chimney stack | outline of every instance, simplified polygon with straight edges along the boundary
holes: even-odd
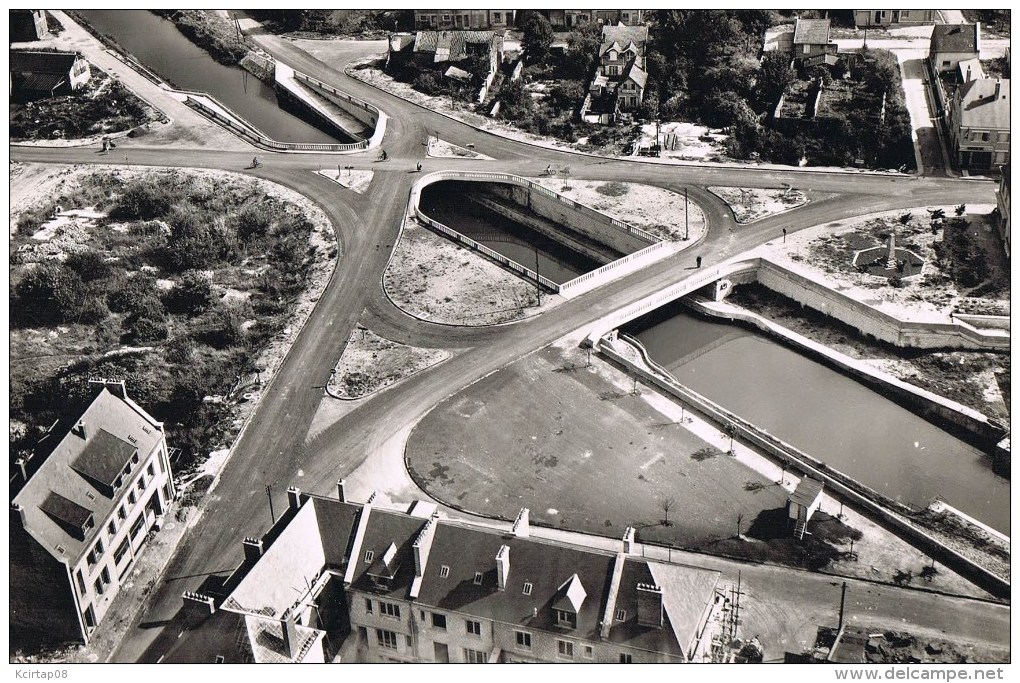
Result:
[[[297,630],[296,618],[289,610],[283,614],[282,625],[282,633],[284,648],[292,663],[299,653],[300,647],[300,637]]]
[[[23,529],[26,525],[27,521],[24,509],[21,505],[15,502],[11,502],[11,521],[17,520]]]
[[[189,591],[185,591],[182,595],[183,601],[183,610],[186,623],[191,627],[197,626],[204,622],[210,616],[216,612],[216,605],[213,597],[203,594]]]
[[[519,513],[512,527],[512,532],[516,537],[526,538],[530,536],[529,508],[522,508]]]
[[[83,420],[79,420],[71,431],[74,434],[84,440],[87,440],[87,431],[86,426]]]
[[[342,478],[337,481],[338,498],[340,502],[346,502],[345,485],[345,480]]]
[[[637,619],[639,625],[657,628],[662,628],[662,614],[663,608],[661,588],[656,584],[637,584]]]
[[[627,527],[623,539],[623,552],[628,555],[631,555],[635,554],[635,539],[636,533],[634,527]]]
[[[412,546],[415,566],[415,577],[422,577],[427,564],[435,531],[437,526],[438,516],[432,516],[425,524]]]
[[[263,540],[247,537],[243,540],[244,559],[246,564],[253,564],[259,560],[263,553]]]
[[[23,456],[16,459],[16,464],[19,469],[23,482],[27,483],[28,479],[27,464],[27,458]]]
[[[498,590],[505,591],[510,565],[510,548],[506,545],[502,545],[496,555],[497,583]]]
[[[300,489],[292,486],[287,489],[288,502],[290,509],[297,510],[300,506]]]
[[[993,98],[997,100],[999,99],[1001,91],[1001,80],[997,78],[995,81],[994,94]]]

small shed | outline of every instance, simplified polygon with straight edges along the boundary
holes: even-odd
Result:
[[[815,511],[819,509],[824,486],[822,482],[804,476],[788,499],[787,503],[788,519],[794,522],[794,537],[803,538],[806,526]]]

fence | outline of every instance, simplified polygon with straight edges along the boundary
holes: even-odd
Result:
[[[554,292],[567,293],[613,270],[668,248],[668,243],[659,241],[653,235],[580,204],[525,178],[510,174],[494,172],[467,172],[450,170],[432,173],[418,181],[412,189],[410,201],[419,220],[447,236],[476,250],[532,280],[536,280]],[[444,180],[458,180],[478,182],[498,182],[525,187],[531,191],[552,199],[585,215],[609,223],[615,227],[651,242],[650,246],[635,252],[562,284],[556,283],[519,264],[450,228],[433,220],[420,211],[418,205],[421,189],[427,185]]]
[[[363,140],[356,143],[297,143],[276,141],[266,136],[245,121],[244,126],[237,124],[238,119],[243,122],[243,119],[225,116],[215,109],[202,101],[202,97],[215,101],[212,97],[205,93],[193,93],[185,93],[185,103],[210,118],[253,143],[275,151],[308,151],[331,152],[348,152],[364,150],[368,147],[368,141]]]
[[[600,337],[593,345],[596,351],[670,395],[692,406],[711,420],[722,425],[733,425],[737,437],[753,447],[777,459],[780,463],[825,482],[829,490],[900,532],[912,542],[947,566],[970,578],[987,590],[999,596],[1009,596],[1010,582],[946,545],[917,526],[895,510],[910,510],[887,498],[753,425],[672,379],[660,376],[631,362]]]

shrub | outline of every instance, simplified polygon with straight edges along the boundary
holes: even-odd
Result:
[[[605,196],[614,197],[622,196],[628,193],[629,187],[623,183],[614,181],[601,184],[601,185],[596,188],[596,192]]]
[[[109,278],[114,272],[112,266],[106,261],[104,256],[91,249],[87,251],[69,254],[64,263],[65,267],[75,272],[86,282]]]
[[[243,241],[247,242],[255,238],[260,238],[268,235],[273,224],[272,216],[264,204],[246,204],[234,217],[234,227],[239,238]]]
[[[210,283],[201,273],[194,271],[189,271],[165,294],[164,301],[169,312],[190,315],[195,315],[207,309],[212,299],[212,295]]]
[[[167,338],[169,331],[165,317],[153,318],[140,315],[131,315],[125,321],[128,330],[124,336],[124,341],[131,343],[151,343],[161,341]]]
[[[128,185],[124,192],[117,200],[110,212],[110,217],[120,220],[132,220],[136,219],[149,220],[163,217],[177,204],[180,199],[176,190],[170,183],[156,182],[152,180],[141,180]]]
[[[12,319],[22,324],[39,324],[44,325],[77,320],[87,295],[85,284],[75,271],[53,264],[46,264],[29,271],[15,287],[12,304]]]
[[[435,95],[446,94],[446,90],[440,75],[431,71],[422,70],[415,78],[412,84],[414,89],[429,95]]]
[[[133,277],[125,279],[117,288],[109,292],[107,296],[107,303],[111,311],[122,313],[130,311],[138,300],[150,298],[158,300],[158,291],[154,278],[144,273],[137,273]]]

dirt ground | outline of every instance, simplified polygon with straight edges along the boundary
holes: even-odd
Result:
[[[535,286],[477,253],[467,249],[421,225],[416,220],[408,219],[384,275],[384,289],[395,305],[414,316],[429,321],[454,325],[482,326],[516,321],[550,309],[563,300],[560,296],[543,293],[541,307],[537,306]]]
[[[452,355],[449,351],[416,347],[397,343],[379,336],[365,327],[358,325],[353,332],[336,366],[327,386],[328,391],[335,397],[350,399],[362,398],[397,383],[447,359]]]
[[[810,201],[806,193],[796,189],[782,190],[748,189],[732,187],[709,187],[708,189],[726,202],[733,213],[735,221],[739,224],[751,223],[765,217],[785,212],[805,205]]]
[[[654,124],[645,124],[640,127],[640,134],[635,145],[635,150],[649,148],[654,146],[657,134],[662,146],[660,158],[703,161],[720,161],[726,158],[725,140],[729,137],[718,130],[691,123],[670,121],[661,123],[658,127]]]
[[[785,243],[778,242],[760,249],[761,253],[789,268],[826,281],[837,291],[899,318],[909,320],[946,322],[950,313],[965,303],[963,293],[939,267],[933,245],[940,236],[933,235],[929,229],[927,209],[943,208],[948,216],[953,216],[953,207],[920,207],[909,211],[912,217],[906,227],[900,224],[897,218],[905,212],[889,212],[819,226],[790,235]],[[898,247],[911,250],[925,260],[921,277],[905,281],[901,287],[891,286],[888,278],[858,272],[853,265],[853,250],[882,245],[886,242],[881,237],[895,227]],[[966,217],[975,233],[982,234],[993,233],[992,205],[969,206]]]
[[[434,136],[428,136],[427,156],[433,158],[455,158],[485,160],[492,160],[492,157],[479,153],[467,148],[461,147],[440,139]]]
[[[325,169],[318,171],[318,174],[339,184],[344,187],[360,194],[365,192],[371,183],[374,176],[374,172],[361,170],[344,170],[341,174],[340,170]]]
[[[683,195],[657,187],[634,183],[577,181],[567,177],[558,178],[546,177],[531,178],[533,182],[553,190],[577,202],[650,233],[662,240],[680,241],[687,233],[692,243],[701,238],[708,229],[703,210],[693,200],[685,203]],[[562,175],[564,169],[555,167],[555,171]]]

